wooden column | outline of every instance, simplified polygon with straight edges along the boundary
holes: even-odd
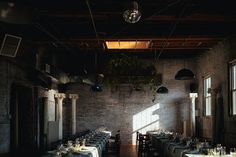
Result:
[[[69,97],[71,99],[72,103],[72,135],[75,135],[76,133],[76,100],[79,98],[78,94],[70,94]]]
[[[59,139],[62,139],[63,137],[63,116],[62,112],[63,104],[63,99],[66,97],[64,93],[58,93],[54,95],[56,96],[55,97],[57,101],[57,120],[59,123]]]
[[[196,93],[190,93],[191,104],[190,111],[190,122],[191,136],[195,136],[196,128],[196,121],[195,106],[195,101],[198,96],[198,94]]]

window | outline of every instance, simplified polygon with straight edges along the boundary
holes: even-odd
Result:
[[[211,86],[211,77],[208,77],[204,78],[204,100],[205,112],[205,116],[211,116],[211,90],[210,92]]]
[[[231,102],[230,100],[231,104],[231,113],[232,115],[236,115],[236,61],[235,61],[231,64],[230,71],[230,92]]]

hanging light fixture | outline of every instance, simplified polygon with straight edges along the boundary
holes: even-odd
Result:
[[[131,7],[124,11],[126,12],[123,13],[123,17],[126,22],[131,23],[135,23],[139,21],[141,17],[141,13],[138,7],[138,3],[135,1],[133,1],[131,5]]]
[[[12,2],[8,2],[2,1],[4,2],[0,2],[0,21],[2,22],[14,24],[31,24],[32,20],[32,18],[33,10],[29,8],[30,7],[22,4],[17,3],[17,4]]]
[[[178,80],[190,80],[195,78],[195,76],[191,70],[184,68],[180,70],[179,70],[175,76],[175,79]]]
[[[162,86],[158,88],[156,92],[160,94],[164,94],[168,93],[168,89],[166,87]]]
[[[101,92],[102,90],[102,88],[100,84],[96,84],[92,86],[91,87],[92,91],[97,92]]]

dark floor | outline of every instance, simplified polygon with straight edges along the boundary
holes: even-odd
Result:
[[[138,153],[138,148],[134,145],[122,145],[121,144],[119,153],[115,151],[112,151],[105,153],[104,157],[158,157],[158,155],[151,153]],[[16,153],[12,154],[0,155],[0,157],[8,157],[25,156],[32,156],[37,157],[37,156],[39,157],[39,155],[33,154],[35,155],[30,154],[26,154],[24,152],[24,155],[23,155],[19,153]]]
[[[120,148],[120,153],[111,152],[106,153],[105,157],[158,157],[158,154],[154,152],[146,153],[148,152],[144,153],[138,153],[138,148],[134,145],[121,145]]]
[[[136,157],[138,156],[138,152],[136,148],[136,146],[132,145],[121,145],[120,148],[120,153],[112,152],[110,152],[106,153],[105,157]]]

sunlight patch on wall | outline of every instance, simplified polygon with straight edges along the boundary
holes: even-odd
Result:
[[[153,106],[146,109],[145,110],[138,113],[134,115],[133,116],[133,127],[132,140],[132,144],[135,145],[136,143],[136,133],[137,131],[141,133],[146,134],[146,131],[155,130],[159,129],[159,114],[158,116],[157,111],[160,107],[160,104],[158,103]]]

